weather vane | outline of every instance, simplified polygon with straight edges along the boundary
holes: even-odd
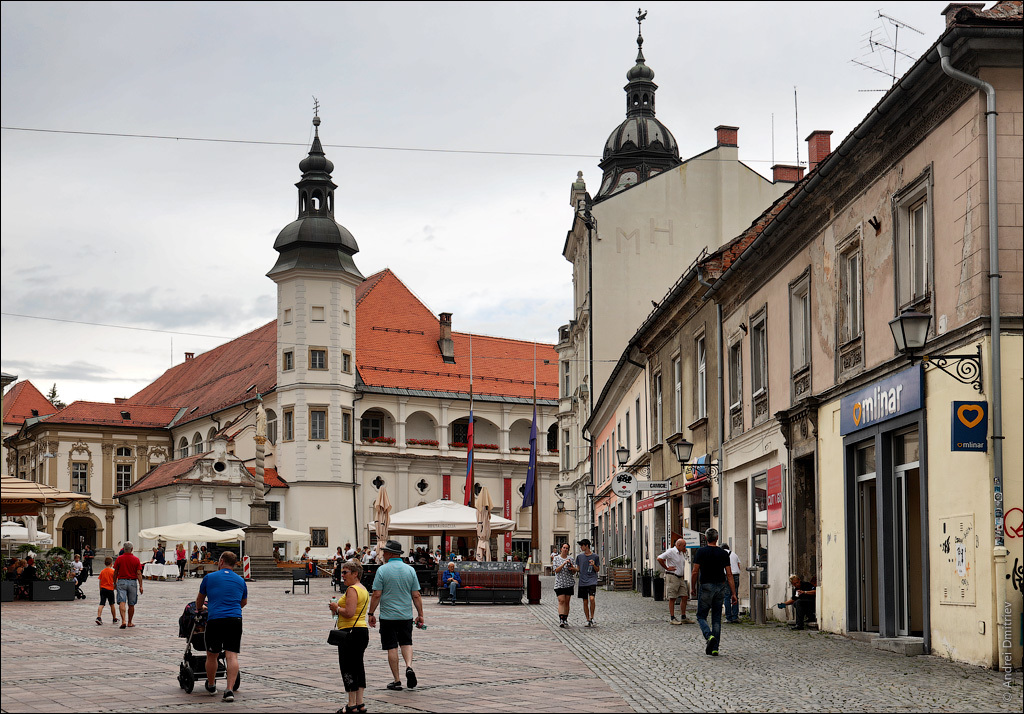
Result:
[[[313,95],[314,105],[314,117],[318,116],[319,110],[319,103],[318,99],[314,96]]]
[[[638,23],[638,34],[642,34],[642,27],[641,23],[645,20],[647,16],[647,12],[642,10],[643,9],[638,8],[638,13],[636,18]]]

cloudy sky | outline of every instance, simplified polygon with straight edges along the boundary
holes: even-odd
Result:
[[[572,318],[570,266],[560,255],[571,218],[569,187],[580,169],[593,192],[599,184],[598,160],[605,138],[625,116],[623,85],[636,53],[636,3],[167,3],[46,3],[2,4],[2,205],[2,370],[34,381],[45,392],[54,381],[63,399],[104,400],[132,394],[191,351],[202,352],[274,318],[275,286],[264,274],[275,264],[274,237],[296,214],[297,165],[311,141],[312,96],[320,100],[321,138],[336,167],[336,217],[360,242],[356,262],[366,276],[388,266],[435,312],[453,311],[455,330],[554,342],[558,326]],[[740,159],[767,176],[773,163],[790,163],[807,160],[804,139],[813,129],[832,129],[835,147],[877,102],[890,79],[851,60],[892,68],[893,52],[867,48],[869,36],[918,58],[942,32],[945,1],[887,3],[648,3],[644,52],[658,84],[658,117],[674,132],[684,159],[713,147],[717,124],[739,125]],[[924,32],[895,30],[879,11]],[[896,68],[901,75],[913,60],[898,54]],[[794,86],[800,99],[798,128],[794,116]]]

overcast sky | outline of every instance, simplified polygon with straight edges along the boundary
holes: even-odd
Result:
[[[3,3],[2,11],[2,370],[31,380],[44,392],[56,381],[62,399],[108,400],[133,394],[189,352],[202,352],[274,318],[275,286],[264,274],[275,264],[274,238],[296,215],[297,166],[312,139],[312,95],[320,100],[321,138],[335,167],[336,217],[360,243],[356,263],[365,276],[388,266],[435,312],[451,311],[455,330],[554,342],[557,328],[572,318],[571,269],[560,253],[571,221],[569,186],[581,169],[593,194],[601,182],[597,162],[606,138],[625,116],[623,85],[636,53],[636,3],[311,3],[46,3]],[[793,87],[798,87],[800,159],[806,161],[805,137],[814,129],[832,129],[834,148],[879,100],[891,80],[850,60],[892,68],[893,54],[867,51],[869,33],[887,43],[897,38],[879,10],[924,32],[899,31],[899,49],[917,59],[943,30],[943,2],[647,3],[644,52],[658,85],[658,117],[674,132],[684,159],[714,146],[716,125],[739,125],[739,158],[767,177],[772,164],[798,160]],[[62,132],[120,133],[231,140],[236,143],[97,136]],[[900,75],[913,60],[898,56]],[[527,156],[465,151],[551,154]]]

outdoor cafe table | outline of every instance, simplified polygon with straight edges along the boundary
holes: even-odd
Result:
[[[177,578],[179,571],[177,565],[169,564],[145,563],[143,571],[143,577],[147,579],[158,579]]]

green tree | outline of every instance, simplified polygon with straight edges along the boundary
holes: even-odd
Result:
[[[54,383],[48,393],[45,395],[47,399],[56,409],[60,410],[65,408],[66,404],[60,400],[57,389],[56,384]]]

